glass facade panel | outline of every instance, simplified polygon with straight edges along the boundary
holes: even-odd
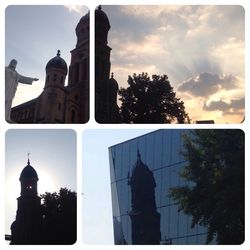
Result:
[[[145,244],[140,239],[149,237],[154,244],[205,244],[207,228],[199,227],[191,228],[191,218],[183,213],[178,211],[178,204],[169,197],[169,188],[179,186],[186,184],[179,176],[179,172],[187,163],[182,155],[183,149],[183,135],[189,133],[191,130],[173,129],[167,129],[156,131],[116,145],[109,148],[110,157],[113,215],[117,217],[114,223],[115,239],[115,244]],[[119,227],[121,232],[118,235]],[[148,199],[147,203],[144,199]],[[119,236],[116,240],[117,235]]]

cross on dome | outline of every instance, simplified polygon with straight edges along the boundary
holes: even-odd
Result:
[[[28,165],[30,165],[30,159],[29,161],[30,152],[27,153],[28,159]]]

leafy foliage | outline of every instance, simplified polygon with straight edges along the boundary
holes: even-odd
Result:
[[[50,193],[46,192],[45,194],[41,195],[43,201],[44,223],[46,231],[45,240],[48,244],[74,244],[76,240],[76,192],[71,191],[66,188],[61,188],[59,193],[53,192],[55,193]]]
[[[143,73],[138,75],[134,74],[133,77],[129,76],[128,79],[129,88],[121,88],[118,93],[121,96],[119,100],[122,102],[121,107],[121,116],[122,122],[127,123],[170,123],[174,122],[183,123],[189,123],[190,121],[188,115],[185,111],[184,103],[177,98],[172,86],[171,86],[167,76],[152,75],[152,79],[151,80],[147,73]]]
[[[181,173],[181,177],[187,181],[188,185],[171,189],[171,195],[175,200],[179,202],[179,209],[192,216],[192,228],[197,224],[208,227],[207,243],[211,242],[215,237],[218,244],[241,244],[244,240],[244,147],[244,133],[240,130],[235,130],[229,129],[227,130],[195,130],[193,134],[185,138],[185,150],[184,155],[189,163]]]

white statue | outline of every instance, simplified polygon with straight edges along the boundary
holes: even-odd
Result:
[[[36,78],[26,77],[19,74],[16,70],[17,60],[13,59],[12,59],[7,67],[5,67],[5,117],[6,121],[11,122],[10,116],[11,112],[12,101],[15,95],[18,83],[18,82],[26,84],[32,84],[33,82],[39,80]]]

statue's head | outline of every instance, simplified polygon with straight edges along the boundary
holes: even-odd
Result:
[[[16,69],[17,61],[16,59],[12,59],[9,64],[9,67],[13,69]]]

